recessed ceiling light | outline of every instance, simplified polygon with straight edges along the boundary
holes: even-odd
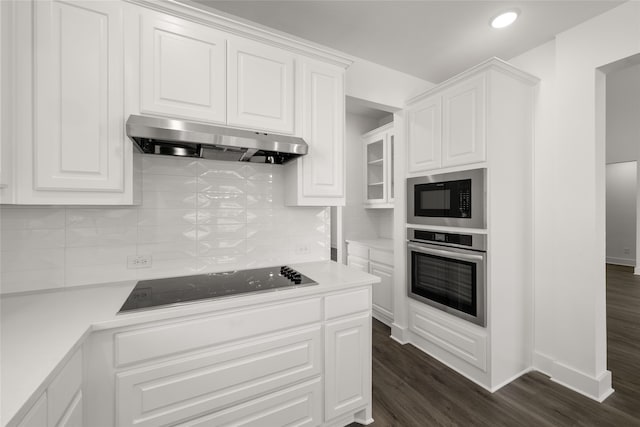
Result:
[[[502,13],[495,17],[491,21],[491,26],[494,28],[503,28],[508,26],[512,24],[518,17],[518,11],[514,10],[512,10]]]

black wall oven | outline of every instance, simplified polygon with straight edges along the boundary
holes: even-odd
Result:
[[[409,228],[407,248],[408,252],[408,296],[419,301],[481,326],[486,326],[486,235],[473,233],[459,234]]]
[[[486,228],[485,211],[485,183],[486,169],[475,169],[466,171],[412,178],[407,179],[407,223],[412,224],[465,227],[472,228]]]

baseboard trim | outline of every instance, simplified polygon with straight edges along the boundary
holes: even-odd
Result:
[[[408,334],[408,328],[405,326],[400,326],[392,322],[391,327],[391,334],[390,338],[402,345],[409,343]]]
[[[493,393],[497,391],[508,384],[522,376],[530,372],[534,371],[534,367],[528,367],[511,377],[499,384],[492,387],[490,390]]]
[[[533,357],[533,369],[544,374],[550,378],[552,376],[552,372],[554,360],[550,357],[542,353],[534,352]]]
[[[635,259],[631,259],[612,257],[606,257],[606,263],[609,264],[634,267],[635,265]]]
[[[615,391],[612,387],[611,372],[606,370],[597,377],[593,377],[576,370],[556,361],[557,362],[553,362],[551,381],[555,382],[598,402],[602,402]]]
[[[640,275],[640,266],[636,266],[634,270],[634,274],[636,275]]]

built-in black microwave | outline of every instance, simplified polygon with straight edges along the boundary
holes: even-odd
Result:
[[[464,171],[411,178],[407,179],[407,223],[412,224],[461,227],[486,229],[486,168]]]

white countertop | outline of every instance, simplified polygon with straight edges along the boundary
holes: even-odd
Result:
[[[118,311],[135,285],[136,281],[121,282],[88,287],[66,288],[60,290],[19,295],[9,295],[0,297],[0,356],[0,391],[1,425],[5,426],[26,403],[31,403],[41,393],[60,367],[91,331],[172,318],[280,300],[285,291],[287,296],[298,297],[346,289],[379,282],[379,278],[331,261],[321,261],[290,266],[316,281],[319,285],[255,294],[241,295],[228,298],[207,300],[166,308],[162,308],[117,315]]]
[[[347,239],[346,242],[351,243],[358,244],[372,248],[390,252],[393,252],[393,239],[381,238],[375,239]]]

